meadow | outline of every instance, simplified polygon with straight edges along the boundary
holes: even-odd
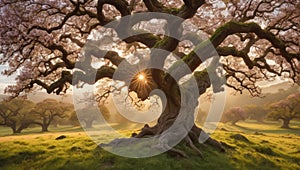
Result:
[[[220,123],[217,130],[212,135],[212,137],[222,142],[226,149],[226,153],[222,153],[205,145],[198,146],[203,153],[204,159],[198,156],[189,148],[183,145],[178,146],[189,154],[189,158],[180,158],[172,157],[166,153],[149,158],[141,158],[137,159],[131,158],[126,158],[114,155],[98,147],[85,133],[80,127],[67,127],[49,128],[50,132],[44,133],[40,133],[38,128],[31,128],[24,130],[24,134],[12,135],[10,129],[3,127],[0,128],[0,169],[6,170],[21,169],[101,169],[114,169],[118,170],[135,169],[143,170],[162,169],[166,170],[170,169],[253,169],[289,169],[293,170],[300,169],[300,122],[295,121],[291,123],[291,129],[282,129],[279,122],[267,122],[263,124],[255,122],[247,122],[238,122],[236,126]],[[129,136],[132,131],[125,130],[120,132]],[[60,140],[55,139],[62,135],[66,137]],[[108,137],[108,140],[113,140]]]

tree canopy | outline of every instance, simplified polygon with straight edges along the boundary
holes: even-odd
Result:
[[[75,1],[71,0],[49,1],[38,0],[34,1],[8,1],[2,0],[0,4],[1,10],[1,54],[1,64],[8,63],[10,67],[4,74],[10,75],[19,69],[20,73],[17,79],[17,85],[8,87],[6,92],[16,94],[33,88],[36,84],[46,89],[48,93],[54,92],[58,94],[65,91],[72,83],[72,75],[76,60],[90,33],[94,30],[99,30],[104,25],[118,16],[125,16],[143,11],[162,12],[176,15],[185,19],[190,19],[201,30],[205,32],[221,57],[226,71],[227,84],[237,90],[247,89],[255,95],[258,91],[256,81],[264,79],[271,79],[275,75],[288,77],[298,82],[299,72],[299,1],[258,1],[254,0],[248,1],[216,1],[210,2],[190,0],[178,1],[180,0],[165,1],[149,0],[139,1],[133,0],[129,2],[125,0],[110,1],[104,0],[95,1],[91,0]],[[180,42],[150,33],[146,33],[123,40],[128,44],[135,42],[141,43],[150,48],[156,46],[165,40],[170,41],[171,47],[163,46],[159,47],[173,52]],[[97,80],[106,77],[111,77],[123,57],[112,51],[108,51],[103,57],[110,62],[110,66],[105,65],[98,69]],[[201,63],[192,52],[187,54],[181,53],[183,61],[187,62],[193,72]]]
[[[249,115],[248,114],[243,108],[239,107],[234,107],[232,108],[231,108],[223,114],[222,121],[223,122],[231,122],[233,126],[234,125],[238,122],[238,121],[247,119]]]
[[[20,98],[16,98],[8,102],[4,101],[0,101],[0,125],[7,126],[11,128],[14,134],[15,133],[21,133],[22,130],[26,128],[34,122],[34,117],[31,113],[32,110],[34,106],[34,103],[28,100],[27,100]]]
[[[270,109],[271,109],[270,113],[268,115],[269,118],[277,120],[281,120],[283,121],[282,128],[289,128],[289,124],[291,120],[296,118],[300,118],[300,93],[296,93],[290,95],[286,98],[270,105]]]
[[[40,102],[35,103],[27,99],[18,97],[8,101],[5,100],[0,102],[0,125],[10,127],[14,133],[21,133],[21,131],[33,125],[38,125],[42,127],[42,132],[48,131],[49,124],[53,124],[53,121],[57,121],[56,118],[64,118],[65,124],[76,124],[75,120],[71,117],[72,112],[74,112],[73,105],[68,103],[59,102],[54,99],[46,99]],[[58,121],[57,124],[62,123]]]
[[[73,107],[71,104],[60,102],[54,99],[46,99],[36,104],[34,109],[31,113],[36,115],[36,117],[35,122],[42,127],[42,131],[44,132],[48,131],[48,128],[55,118],[63,118],[67,117],[67,112],[72,112]]]

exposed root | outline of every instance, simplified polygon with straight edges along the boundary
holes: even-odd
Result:
[[[187,154],[183,151],[179,149],[174,148],[170,148],[172,149],[168,150],[168,153],[171,155],[175,154],[174,153],[178,156],[185,158],[188,158]]]
[[[188,135],[189,136],[191,141],[194,143],[199,143],[198,137],[200,137],[196,134],[197,133],[191,130]]]
[[[200,134],[201,134],[205,136],[207,136],[207,140],[204,143],[209,145],[217,149],[222,152],[225,152],[225,150],[221,143],[220,143],[216,140],[212,138],[201,129],[196,126],[193,126],[190,133],[193,132],[197,135],[197,142],[199,142],[199,139],[198,141]],[[194,141],[193,141],[194,143],[196,142]]]
[[[193,142],[189,136],[188,135],[185,139],[187,143],[197,154],[199,156],[203,159],[204,159],[204,157],[202,153],[193,143]]]
[[[148,136],[152,136],[156,134],[156,129],[155,127],[151,127],[147,124],[142,128],[140,133],[136,135],[134,135],[134,137],[139,138],[140,138],[150,135]]]
[[[187,145],[189,147],[196,152],[197,155],[204,159],[204,157],[200,149],[195,146],[195,144],[200,144],[199,139],[201,133],[205,139],[204,145],[205,144],[207,144],[217,149],[222,152],[225,152],[225,150],[222,145],[222,144],[215,140],[209,137],[209,135],[207,134],[201,129],[196,126],[193,126],[186,137],[185,137],[183,143],[184,141]],[[188,156],[185,152],[179,149],[173,147],[173,148],[168,145],[168,140],[161,140],[159,144],[152,146],[153,148],[158,149],[167,150],[167,153],[171,155],[172,156],[187,158]],[[133,133],[132,135],[133,139],[140,138],[145,138],[156,135],[160,134],[159,132],[163,131],[162,127],[158,126],[150,127],[150,126],[146,124],[141,130],[139,133]],[[115,140],[109,144],[114,145],[118,145],[119,140]],[[126,143],[130,144],[129,143],[133,144],[131,140],[126,140],[125,144]],[[174,134],[168,134],[172,136]]]
[[[224,152],[225,152],[225,150],[221,143],[220,143],[217,141],[211,138],[208,138],[206,142],[204,142],[214,147],[215,149],[216,147],[219,151]]]

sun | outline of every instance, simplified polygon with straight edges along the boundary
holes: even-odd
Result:
[[[140,99],[144,100],[148,98],[151,91],[154,86],[153,82],[151,80],[151,75],[148,70],[145,70],[141,71],[137,71],[129,85],[129,91],[132,91],[137,93],[137,97]]]
[[[145,80],[145,75],[142,73],[141,73],[138,75],[138,79],[141,81]]]
[[[138,81],[135,83],[142,85],[143,83],[143,85],[147,84],[147,76],[144,72],[140,72],[136,77],[136,81]]]

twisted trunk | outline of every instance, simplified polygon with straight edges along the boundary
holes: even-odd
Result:
[[[160,96],[161,93],[157,94],[162,100],[163,107],[164,109],[155,126],[151,127],[147,124],[144,126],[138,134],[132,134],[132,137],[139,138],[145,138],[154,136],[158,137],[158,143],[154,145],[165,150],[165,149],[170,153],[175,154],[181,157],[187,157],[184,151],[175,148],[177,144],[184,143],[195,151],[199,156],[203,157],[201,152],[194,144],[205,143],[214,147],[221,151],[224,151],[222,145],[217,141],[211,138],[200,128],[195,125],[194,116],[195,108],[199,105],[198,101],[199,95],[204,93],[207,88],[210,87],[209,77],[207,73],[203,74],[199,74],[196,78],[198,91],[193,88],[194,85],[192,79],[179,86],[172,77],[162,78],[164,74],[159,71],[155,70],[152,73],[153,78],[158,88],[164,92],[164,96]],[[99,145],[101,146],[109,146],[121,142],[120,138],[107,144]],[[139,96],[147,96],[144,91],[135,90]]]
[[[182,121],[179,119],[184,119],[182,124],[177,124],[176,131],[172,131],[168,132],[171,136],[179,134],[186,130],[187,134],[186,136],[182,141],[192,148],[198,155],[202,157],[202,153],[195,145],[203,142],[203,141],[200,141],[201,136],[203,138],[205,143],[221,151],[225,151],[221,144],[217,141],[209,137],[209,135],[204,132],[201,128],[197,127],[194,121],[194,110],[198,104],[198,100],[192,97],[187,101],[185,101],[190,103],[185,103],[183,107],[189,107],[183,110],[189,110],[185,113],[180,113],[181,107],[177,104],[178,102],[171,96],[167,96],[166,104],[165,109],[159,118],[157,123],[155,126],[151,127],[147,124],[141,129],[140,133],[133,137],[139,138],[156,135],[160,135],[168,130],[173,124]],[[172,148],[169,152],[174,152],[178,155],[182,157],[188,157],[184,152],[177,149]]]

